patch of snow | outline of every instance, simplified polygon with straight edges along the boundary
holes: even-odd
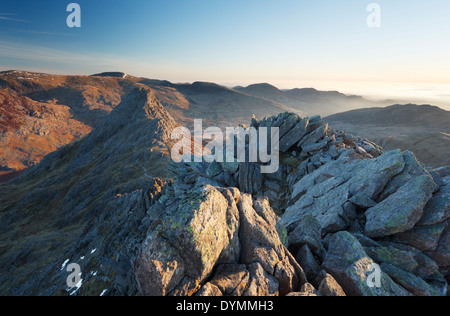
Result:
[[[69,261],[70,261],[70,259],[66,259],[68,260],[64,261],[63,265],[62,263],[61,271],[64,270],[64,269]]]
[[[104,289],[100,295],[101,296],[102,296],[106,293],[107,289]]]
[[[70,294],[70,295],[74,295],[81,287],[83,282],[83,279],[79,279],[81,280],[75,285],[75,290],[71,293]],[[81,273],[80,274],[81,276]]]

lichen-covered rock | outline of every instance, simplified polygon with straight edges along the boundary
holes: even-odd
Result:
[[[378,200],[383,200],[395,192],[413,178],[420,176],[427,176],[431,178],[431,175],[425,169],[423,165],[419,162],[417,160],[414,154],[408,151],[402,153],[405,162],[405,166],[403,170],[397,175],[391,179],[381,194]]]
[[[162,219],[160,224],[152,230],[144,242],[138,255],[134,262],[134,269],[137,281],[143,294],[158,296],[169,294],[187,275],[192,278],[193,287],[197,288],[200,284],[211,272],[222,252],[230,243],[226,216],[228,207],[228,202],[222,194],[210,185],[201,189],[193,191],[187,200],[183,201],[174,210],[169,210],[172,214]]]
[[[174,197],[162,216],[153,223],[137,257],[134,262],[135,276],[143,295],[205,295],[209,293],[213,295],[284,295],[298,289],[307,281],[302,269],[282,243],[276,228],[278,220],[266,199],[259,198],[254,201],[250,194],[242,194],[236,189],[207,186],[200,186],[196,184],[187,196],[180,198]],[[207,279],[211,280],[204,284]]]
[[[447,221],[442,223],[440,223],[428,226],[417,226],[403,233],[398,234],[393,236],[393,238],[396,242],[401,243],[407,244],[416,248],[422,251],[431,251],[436,249],[438,245],[441,236],[447,225]]]
[[[243,295],[246,296],[278,296],[279,292],[279,284],[276,278],[265,271],[261,264],[258,262],[249,265],[249,270],[250,276],[248,288]]]
[[[375,206],[367,210],[366,214],[366,219],[365,232],[368,237],[379,237],[388,236],[410,230],[414,227],[423,215],[423,210],[426,204],[430,199],[435,188],[435,184],[431,177],[425,176],[419,176],[410,180],[396,191],[396,192]]]
[[[383,246],[379,245],[375,247],[380,247],[384,248],[380,252],[376,250],[370,250],[378,252],[373,256],[377,263],[388,263],[396,266],[408,272],[411,272],[420,277],[426,279],[429,277],[438,273],[439,267],[436,262],[417,249],[409,245],[389,242],[382,242]],[[416,268],[410,271],[407,267],[411,268],[416,265]],[[401,252],[392,251],[390,249],[395,249]]]
[[[437,224],[447,220],[450,216],[450,193],[439,193],[435,194],[425,206],[423,215],[421,219],[417,224],[424,226]]]
[[[413,253],[405,251],[389,246],[387,247],[370,247],[364,248],[369,257],[379,264],[384,263],[390,264],[398,267],[406,271],[411,272],[415,270],[419,265],[415,259]]]
[[[359,194],[363,194],[374,201],[392,177],[401,172],[404,167],[404,161],[401,152],[397,150],[385,154],[375,159],[351,161],[350,154],[343,155],[337,160],[324,165],[312,173],[302,178],[293,188],[292,199],[298,201],[287,209],[282,218],[283,223],[288,227],[300,221],[306,216],[314,216],[322,228],[322,234],[343,230],[352,223],[356,216],[355,211],[348,202],[351,197]]]
[[[417,296],[438,296],[441,294],[436,291],[433,287],[428,284],[422,279],[418,277],[411,273],[405,271],[395,266],[386,263],[382,263],[381,266],[382,271],[386,273],[397,283],[413,294]]]
[[[380,282],[380,286],[370,286],[367,281],[371,273],[376,273],[375,269],[374,262],[366,253],[361,245],[356,238],[347,232],[337,232],[331,239],[329,244],[327,256],[322,266],[330,274],[331,274],[343,289],[347,295],[356,296],[408,296],[411,294],[395,283],[391,278],[381,271],[379,276]]]
[[[249,273],[245,265],[231,264],[225,265],[220,265],[215,273],[214,278],[209,282],[220,290],[223,295],[232,295],[241,283],[247,277]]]
[[[376,205],[377,203],[371,199],[371,198],[366,195],[362,193],[358,193],[351,198],[350,197],[350,202],[359,207],[365,209],[367,209]]]
[[[206,283],[196,294],[196,296],[213,297],[218,297],[223,296],[223,294],[218,287],[210,283]]]
[[[310,145],[317,143],[317,142],[325,137],[328,130],[328,124],[323,124],[322,122],[322,125],[311,133],[309,134],[305,137],[298,143],[298,147],[302,147],[302,149]]]
[[[320,292],[316,290],[312,284],[308,283],[307,283],[303,285],[299,292],[292,292],[287,295],[287,296],[292,297],[298,296],[303,297],[315,297],[322,296]]]
[[[240,214],[240,240],[242,248],[240,262],[246,264],[250,264],[254,262],[259,262],[268,274],[278,276],[278,280],[283,286],[282,293],[288,293],[307,281],[301,268],[295,261],[281,241],[275,226],[271,225],[270,222],[274,223],[275,215],[272,210],[266,207],[262,213],[261,200],[257,200],[257,208],[264,217],[269,219],[267,221],[257,213],[253,207],[253,201],[250,195],[246,194],[242,194],[238,206]],[[286,290],[286,283],[292,288]]]
[[[435,250],[424,253],[427,255],[431,258],[436,261],[440,268],[450,268],[450,224],[449,226],[448,224],[446,229],[442,235],[439,241],[438,246]]]

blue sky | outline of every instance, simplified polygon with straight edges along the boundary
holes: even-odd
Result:
[[[403,82],[437,84],[450,84],[450,0],[380,0],[376,1],[350,0],[134,0],[127,1],[111,0],[0,0],[0,70],[17,69],[63,74],[90,74],[102,71],[123,71],[133,75],[170,80],[176,82],[209,81],[233,84],[242,84],[254,82],[269,82],[287,86],[294,82]],[[66,7],[71,1],[81,5],[81,28],[68,28]],[[368,28],[366,21],[369,13],[365,10],[371,1],[381,5],[381,28]]]

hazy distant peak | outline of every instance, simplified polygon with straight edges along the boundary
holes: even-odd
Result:
[[[242,87],[237,87],[234,89],[242,92],[253,93],[259,93],[263,94],[272,93],[281,94],[282,92],[276,87],[270,84],[266,83],[256,83],[258,84],[253,84],[248,86],[244,88]]]
[[[295,89],[286,90],[286,92],[290,92],[305,93],[317,93],[321,92],[314,88],[293,88]]]
[[[345,95],[337,91],[320,91],[314,88],[295,88],[287,91],[285,92],[289,95],[296,96],[318,96],[322,95],[335,96],[340,96],[344,97]]]
[[[279,90],[278,88],[268,83],[256,83],[258,84],[253,84],[246,87],[249,88],[263,88],[268,89]]]
[[[92,76],[109,77],[126,78],[127,76],[128,75],[122,72],[103,72],[101,73],[92,75]]]
[[[209,93],[215,93],[228,92],[232,91],[232,90],[224,86],[215,83],[198,81],[191,84],[181,84],[177,85],[177,88],[186,91],[190,93],[198,94]]]
[[[410,104],[396,104],[386,107],[386,109],[392,109],[409,110],[428,111],[435,111],[439,112],[440,111],[445,112],[449,112],[439,107],[428,104],[421,104],[421,105],[409,103]]]

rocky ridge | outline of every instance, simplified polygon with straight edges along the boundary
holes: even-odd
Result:
[[[384,153],[380,147],[367,140],[333,130],[318,116],[303,119],[294,114],[285,113],[259,121],[254,119],[251,126],[258,128],[274,126],[280,128],[281,167],[276,174],[262,174],[258,163],[187,163],[171,164],[177,181],[165,188],[162,198],[153,206],[162,216],[151,226],[134,264],[135,276],[142,293],[148,295],[279,295],[300,296],[333,295],[446,296],[449,275],[450,255],[448,248],[450,207],[450,167],[427,171],[412,153],[396,150]],[[376,284],[367,283],[371,274],[378,271]]]
[[[137,291],[130,263],[145,235],[139,233],[148,229],[147,210],[161,195],[161,191],[169,179],[167,171],[171,141],[170,134],[177,124],[148,88],[139,88],[127,95],[102,124],[85,137],[48,155],[37,165],[24,171],[18,178],[0,186],[0,295],[116,295],[134,295]],[[66,270],[70,263],[79,264],[82,274],[79,286],[70,289],[65,283],[69,274]]]
[[[23,170],[40,162],[44,156],[69,143],[81,138],[100,125],[125,96],[136,88],[148,87],[159,101],[176,121],[184,126],[192,127],[194,118],[203,118],[206,125],[212,125],[221,127],[234,126],[241,123],[248,124],[253,113],[259,118],[287,111],[294,112],[303,116],[308,112],[330,114],[356,107],[380,105],[377,103],[365,101],[361,98],[348,97],[336,92],[323,92],[310,89],[296,89],[289,92],[283,92],[271,86],[268,90],[286,96],[280,99],[246,90],[232,89],[217,84],[205,82],[195,82],[191,84],[176,84],[168,81],[134,77],[121,72],[108,72],[87,76],[64,76],[13,70],[0,72],[0,183],[15,176]],[[326,106],[331,109],[322,111]],[[268,87],[262,85],[263,91]]]
[[[333,296],[354,295],[446,295],[450,263],[449,239],[450,167],[427,171],[411,153],[398,150],[387,152],[368,140],[329,128],[321,117],[302,118],[295,114],[287,113],[252,121],[251,127],[280,127],[280,169],[274,174],[261,174],[261,163],[169,163],[170,135],[176,123],[147,87],[132,92],[114,109],[105,122],[84,138],[60,149],[10,183],[0,185],[0,222],[2,226],[0,237],[0,295],[239,295]],[[83,271],[82,282],[75,288],[67,288],[67,263],[79,263]],[[373,281],[370,276],[378,271]]]

